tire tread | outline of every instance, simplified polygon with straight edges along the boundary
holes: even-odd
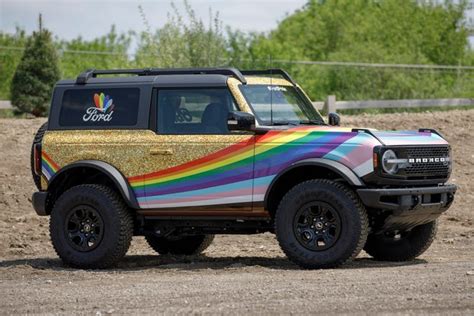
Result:
[[[206,235],[188,236],[181,240],[176,240],[170,241],[162,237],[158,237],[154,235],[149,235],[145,236],[145,239],[151,248],[156,252],[160,254],[188,255],[194,255],[202,253],[206,249],[210,246],[214,239],[214,235]],[[193,238],[202,238],[201,242],[193,248],[190,247],[190,243],[195,242],[188,239]]]
[[[48,122],[44,122],[40,127],[35,134],[31,148],[30,155],[30,167],[34,183],[38,190],[41,190],[41,176],[37,175],[34,170],[34,146],[39,143],[41,143],[45,132],[46,132],[47,128]]]
[[[281,208],[293,195],[304,190],[307,185],[325,185],[332,186],[337,189],[342,191],[352,202],[357,207],[355,207],[361,220],[361,233],[356,246],[352,252],[348,257],[340,259],[329,264],[308,263],[308,262],[302,260],[287,249],[281,236],[278,232],[278,228],[275,224],[275,230],[278,241],[283,251],[289,259],[301,267],[306,269],[323,268],[330,268],[342,265],[356,257],[362,250],[366,242],[369,229],[369,220],[364,206],[360,200],[351,188],[345,184],[326,179],[314,179],[299,183],[287,192],[280,202],[275,217],[275,223],[277,223],[281,214]]]
[[[365,251],[376,260],[383,261],[391,261],[396,262],[411,261],[425,252],[431,245],[434,240],[437,233],[437,221],[432,222],[415,227],[416,236],[411,236],[407,242],[402,244],[398,245],[397,249],[390,249],[390,245],[386,244],[381,241],[376,239],[378,236],[369,235],[368,240],[364,248]]]
[[[71,258],[65,259],[66,263],[72,266],[82,268],[95,268],[104,269],[116,265],[120,259],[124,257],[129,248],[133,234],[133,217],[123,200],[117,193],[107,186],[95,184],[83,184],[81,185],[75,186],[64,192],[63,195],[66,194],[72,190],[76,190],[81,188],[94,190],[101,193],[105,197],[112,203],[120,222],[120,231],[114,251],[105,258],[99,262],[89,265]],[[61,253],[61,249],[58,249],[56,243],[53,241],[53,247],[57,255],[64,260],[64,259]],[[52,233],[53,231],[52,222],[50,219],[50,225],[51,239],[55,238]],[[56,211],[56,202],[52,212]]]

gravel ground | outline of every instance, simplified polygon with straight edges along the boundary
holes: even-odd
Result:
[[[438,129],[447,137],[453,148],[455,166],[451,181],[460,186],[453,207],[441,217],[438,235],[432,247],[416,261],[405,263],[376,262],[363,253],[353,262],[338,269],[310,271],[300,270],[284,257],[273,235],[269,234],[249,236],[218,236],[203,256],[178,257],[154,255],[142,238],[135,238],[126,259],[115,269],[103,271],[84,271],[65,268],[56,256],[49,241],[48,230],[48,219],[36,216],[31,206],[31,194],[34,190],[29,169],[29,149],[34,133],[44,120],[4,119],[0,121],[0,285],[0,314],[24,313],[85,314],[123,314],[127,313],[206,314],[335,313],[440,314],[474,314],[474,206],[474,137],[474,110],[446,112],[347,116],[342,118],[344,125],[385,129],[414,129],[420,127],[430,127]]]

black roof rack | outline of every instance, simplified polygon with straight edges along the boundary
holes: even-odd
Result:
[[[172,68],[168,69],[156,68],[145,68],[141,69],[123,69],[101,70],[91,69],[87,70],[79,75],[76,80],[76,84],[86,84],[89,79],[97,77],[98,75],[102,75],[127,74],[141,76],[170,75],[187,74],[217,74],[233,76],[244,84],[246,84],[246,80],[243,75],[240,71],[234,68]]]
[[[285,71],[281,69],[268,69],[264,70],[247,70],[241,71],[241,74],[246,75],[279,75],[281,76],[292,84],[292,85],[296,86],[296,83],[289,74]]]

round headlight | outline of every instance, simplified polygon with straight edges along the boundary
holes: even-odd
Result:
[[[382,158],[382,166],[384,171],[389,174],[395,174],[398,170],[398,164],[395,162],[390,162],[397,159],[397,157],[394,151],[392,150],[386,150],[383,155]]]

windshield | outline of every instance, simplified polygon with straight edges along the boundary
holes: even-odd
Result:
[[[242,92],[254,111],[258,121],[262,125],[288,125],[311,124],[324,124],[323,120],[307,98],[303,97],[293,86],[267,85],[246,84],[240,86]]]

